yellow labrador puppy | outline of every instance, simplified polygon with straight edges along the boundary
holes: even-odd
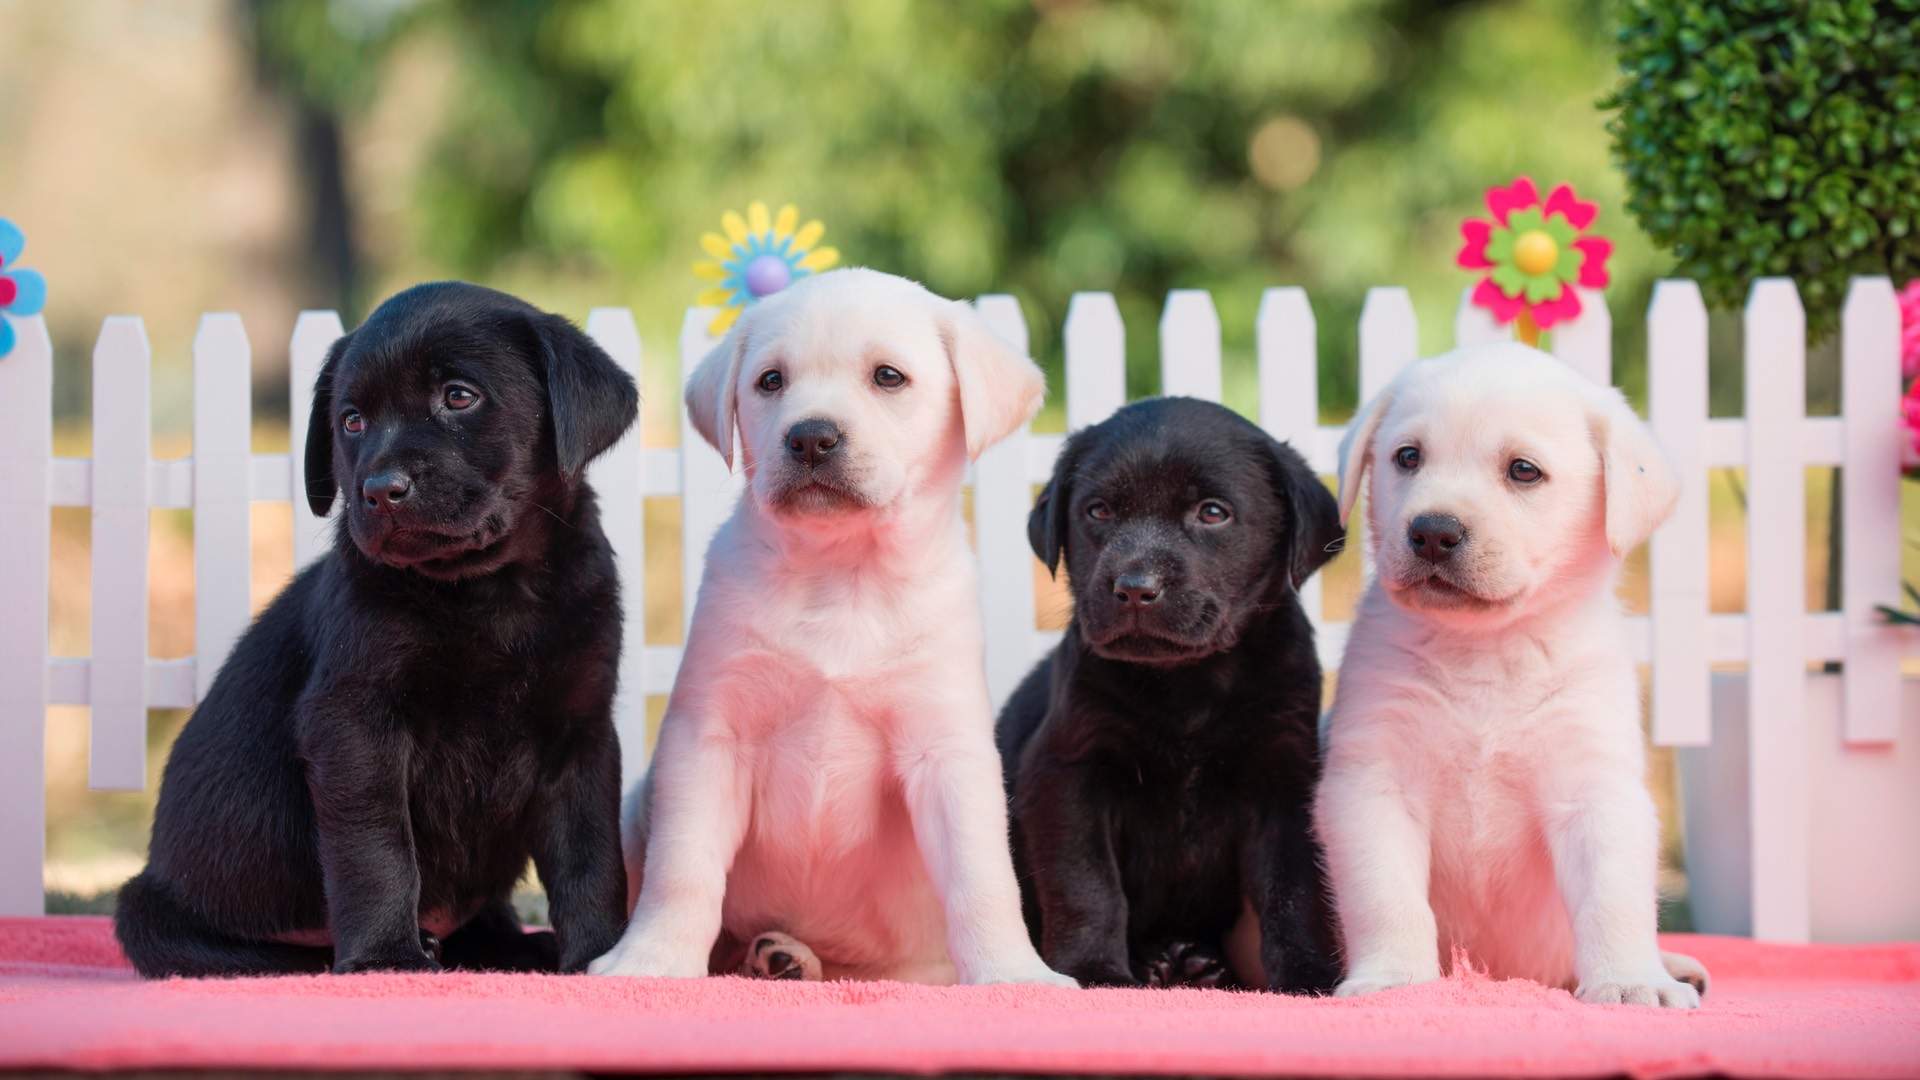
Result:
[[[1511,343],[1465,349],[1412,365],[1362,410],[1341,446],[1340,506],[1344,520],[1366,483],[1370,548],[1377,568],[1353,626],[1325,736],[1325,771],[1315,810],[1345,943],[1346,974],[1336,993],[1353,995],[1436,979],[1457,949],[1497,977],[1523,977],[1574,990],[1583,1001],[1697,1008],[1707,975],[1692,958],[1660,952],[1656,938],[1657,817],[1646,787],[1638,687],[1614,590],[1621,559],[1667,517],[1678,493],[1675,478],[1648,431],[1616,390],[1594,385],[1547,353]]]
[[[1045,966],[1027,936],[1009,852],[1007,815],[984,675],[976,567],[960,512],[966,463],[1033,416],[1045,391],[1038,368],[996,338],[970,306],[942,299],[908,280],[862,269],[810,277],[750,309],[688,381],[686,403],[696,428],[732,462],[737,429],[748,489],[711,544],[682,665],[648,776],[629,798],[624,834],[633,912],[625,938],[590,967],[595,974],[681,976],[738,971],[767,977],[898,979],[933,983],[1030,981],[1074,985]]]

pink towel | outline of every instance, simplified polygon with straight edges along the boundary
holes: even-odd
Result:
[[[934,988],[894,984],[794,984],[724,978],[684,981],[453,974],[140,982],[126,968],[103,918],[0,919],[0,1068],[124,1069],[459,1068],[701,1072],[838,1071],[1309,1075],[1734,1076],[1920,1077],[1920,945],[1787,947],[1708,937],[1672,938],[1668,945],[1700,957],[1716,980],[1703,1010],[1687,1013],[1583,1005],[1564,992],[1470,975],[1357,1000],[1303,999],[1223,991],[1069,990],[1032,987]]]

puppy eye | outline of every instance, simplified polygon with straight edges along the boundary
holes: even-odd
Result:
[[[1421,452],[1417,447],[1405,446],[1398,449],[1394,455],[1395,464],[1402,470],[1409,472],[1416,470],[1421,463]]]
[[[448,410],[461,411],[470,408],[480,400],[478,392],[469,387],[459,384],[451,384],[444,390],[443,401]]]
[[[874,370],[873,380],[876,385],[884,389],[897,389],[905,385],[908,381],[905,375],[891,366],[881,365]]]
[[[1196,517],[1201,524],[1212,526],[1225,524],[1232,519],[1232,511],[1225,503],[1215,500],[1207,500],[1200,503],[1196,509]]]
[[[771,369],[762,373],[756,381],[756,386],[759,391],[766,394],[778,393],[784,386],[784,376],[780,371]]]
[[[1515,459],[1510,463],[1507,473],[1509,479],[1518,484],[1529,485],[1536,483],[1544,478],[1544,474],[1537,465],[1525,459]]]
[[[343,430],[349,434],[359,434],[364,431],[366,425],[363,415],[357,410],[349,409],[343,414],[341,422]]]
[[[1090,519],[1102,522],[1110,521],[1113,517],[1113,513],[1109,505],[1102,501],[1097,500],[1088,504],[1085,512]]]

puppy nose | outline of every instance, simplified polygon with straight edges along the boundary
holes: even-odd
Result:
[[[1113,586],[1116,599],[1122,604],[1129,607],[1141,607],[1153,604],[1161,597],[1162,583],[1159,575],[1151,572],[1126,572],[1116,578]]]
[[[807,419],[794,424],[788,431],[786,442],[790,456],[810,467],[816,466],[836,450],[841,438],[841,431],[832,421],[823,419]]]
[[[1410,522],[1407,535],[1408,543],[1416,555],[1430,563],[1440,563],[1449,559],[1466,538],[1465,526],[1455,517],[1448,514],[1423,514],[1417,516]]]
[[[398,470],[390,470],[368,477],[362,484],[363,499],[368,508],[389,513],[407,499],[411,492],[411,479],[406,473]]]

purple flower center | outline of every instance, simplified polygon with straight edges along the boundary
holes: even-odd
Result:
[[[745,284],[755,298],[761,298],[781,290],[791,283],[791,271],[785,259],[777,255],[763,254],[750,261],[745,270]]]

